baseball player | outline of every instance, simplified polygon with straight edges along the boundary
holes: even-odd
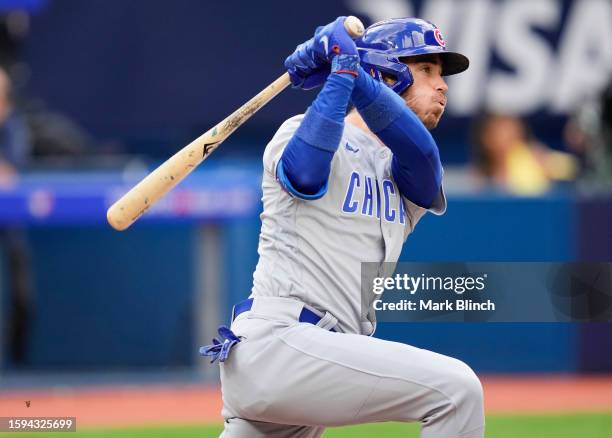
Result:
[[[447,206],[441,183],[443,172],[436,143],[428,131],[436,126],[445,109],[447,86],[442,76],[466,71],[469,63],[465,56],[448,51],[438,28],[424,20],[409,18],[388,20],[371,25],[355,43],[343,28],[344,16],[316,30],[314,37],[299,46],[284,62],[295,88],[323,87],[307,111],[284,122],[267,146],[264,155],[262,226],[258,250],[260,256],[250,297],[234,306],[231,329],[220,327],[221,340],[202,349],[202,354],[220,359],[224,425],[223,437],[320,437],[325,427],[384,421],[421,422],[423,438],[475,438],[484,436],[483,388],[473,371],[459,360],[414,347],[371,337],[375,328],[374,315],[362,316],[360,278],[361,262],[396,263],[405,240],[426,210],[441,215]],[[355,107],[347,114],[349,102]]]

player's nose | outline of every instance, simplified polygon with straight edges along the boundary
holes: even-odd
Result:
[[[438,76],[436,82],[435,86],[437,91],[445,95],[447,95],[446,94],[448,90],[448,86],[446,82],[443,78],[442,76]]]

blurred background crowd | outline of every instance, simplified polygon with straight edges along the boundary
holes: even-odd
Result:
[[[216,324],[227,320],[232,304],[248,295],[257,253],[260,165],[263,147],[283,120],[304,110],[316,94],[288,89],[236,132],[210,159],[142,221],[121,235],[105,225],[105,208],[141,176],[231,112],[283,72],[283,59],[318,26],[340,15],[357,15],[367,24],[389,17],[420,16],[439,25],[449,46],[471,57],[471,69],[449,80],[449,105],[441,125],[433,132],[441,151],[449,200],[449,212],[442,218],[426,218],[405,246],[402,260],[565,261],[612,260],[612,4],[607,0],[428,0],[377,0],[311,1],[306,11],[280,2],[235,2],[79,0],[1,0],[0,7],[0,387],[51,373],[204,370],[196,347],[207,342]],[[421,323],[406,327],[399,324],[383,324],[378,335],[461,357],[478,371],[494,373],[533,372],[612,372],[612,330],[608,324],[458,324]]]
[[[49,0],[7,0],[0,3],[0,120],[2,132],[0,175],[5,186],[22,170],[117,163],[135,156],[148,160],[165,158],[193,134],[217,121],[281,70],[282,60],[296,42],[308,37],[310,23],[295,24],[290,13],[250,17],[218,5],[195,5],[185,1],[171,7],[160,1],[143,12],[139,6],[117,4],[107,8],[95,0],[87,5]],[[340,12],[359,14],[368,24],[389,16],[420,14],[443,28],[450,45],[469,54],[473,65],[469,75],[450,79],[450,107],[437,135],[450,171],[467,174],[474,190],[490,188],[517,195],[542,195],[560,183],[587,180],[605,186],[610,174],[610,137],[612,82],[610,75],[610,25],[607,14],[610,5],[604,0],[575,3],[569,0],[541,0],[531,9],[526,2],[470,1],[455,6],[449,1],[384,0],[382,9],[360,0],[347,0],[333,6]],[[294,92],[246,126],[240,144],[232,148],[232,156],[258,157],[274,127],[286,117],[303,110],[313,95],[296,96]],[[313,12],[309,20],[315,23],[326,18]],[[253,35],[244,39],[246,25]]]

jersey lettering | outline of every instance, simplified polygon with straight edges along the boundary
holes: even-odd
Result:
[[[373,206],[373,198],[372,181],[372,177],[365,177],[365,191],[363,201],[362,212],[361,210],[362,215],[367,215],[372,216]]]
[[[358,201],[352,201],[353,194],[355,187],[360,187],[360,180],[358,172],[352,172],[346,194],[345,199],[343,206],[343,211],[349,213],[355,213],[358,208]]]
[[[387,179],[382,181],[382,197],[379,181],[370,176],[364,176],[354,171],[350,176],[342,208],[343,212],[353,214],[360,210],[361,215],[365,216],[374,217],[374,211],[377,219],[381,219],[381,212],[385,221],[390,222],[395,222],[399,220],[399,224],[405,224],[405,209],[402,201],[398,202],[398,208],[393,207],[394,201],[397,197],[395,186],[391,180]],[[363,180],[363,190],[357,190],[362,187],[361,182]],[[374,186],[376,191],[376,197],[374,197]]]
[[[392,182],[388,180],[383,180],[383,189],[385,201],[385,219],[389,222],[395,222],[396,213],[395,209],[391,207],[391,195],[395,195],[395,191]]]
[[[376,209],[376,215],[379,220],[381,216],[381,207],[380,209],[381,203],[380,189],[379,184],[377,179],[376,181],[376,194],[377,198]]]

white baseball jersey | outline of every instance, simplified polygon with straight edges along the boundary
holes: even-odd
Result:
[[[281,126],[267,146],[264,155],[262,228],[259,243],[259,261],[256,268],[251,297],[273,296],[294,298],[321,312],[328,312],[338,319],[338,328],[345,333],[371,334],[374,329],[374,315],[361,316],[361,262],[397,262],[403,243],[426,211],[400,195],[391,172],[392,152],[374,136],[349,123],[345,124],[342,140],[332,161],[327,193],[318,200],[302,200],[287,193],[276,179],[276,166],[286,146],[301,122],[303,115],[298,115],[288,120]],[[440,215],[445,211],[446,201],[442,190],[430,211]]]

